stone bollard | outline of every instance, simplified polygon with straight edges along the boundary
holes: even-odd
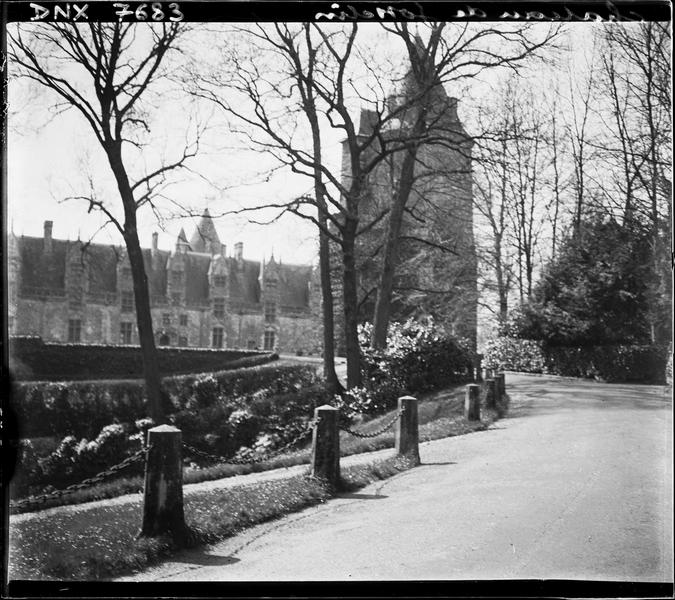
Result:
[[[329,405],[324,405],[315,409],[314,417],[317,422],[314,426],[311,465],[311,476],[326,480],[328,484],[334,487],[338,486],[340,475],[339,456],[340,452],[339,443],[338,417],[339,410]]]
[[[418,412],[417,399],[411,396],[405,396],[398,399],[398,407],[399,411],[403,411],[399,418],[396,430],[395,447],[397,454],[408,457],[416,464],[420,463],[418,440]]]
[[[494,409],[496,408],[497,396],[498,393],[497,380],[493,378],[489,378],[485,380],[486,387],[485,404],[486,408]]]
[[[504,399],[505,393],[505,375],[502,371],[496,375],[498,398],[500,401]]]
[[[480,386],[476,384],[470,384],[466,386],[464,414],[466,419],[470,421],[475,421],[480,420]]]
[[[170,425],[161,425],[148,430],[148,452],[145,471],[143,521],[140,536],[156,536],[169,533],[176,539],[181,539],[188,533],[184,518],[182,480],[182,435],[180,430]]]

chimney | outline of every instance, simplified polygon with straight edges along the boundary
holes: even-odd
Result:
[[[224,259],[227,255],[227,248],[226,244],[221,244],[221,250],[220,254]]]
[[[53,223],[50,219],[44,222],[44,235],[43,248],[45,252],[52,252],[52,233]]]
[[[243,242],[236,242],[234,246],[234,256],[237,261],[242,261],[243,259]]]
[[[152,236],[152,249],[153,253],[157,251],[158,247],[158,233],[153,231]]]

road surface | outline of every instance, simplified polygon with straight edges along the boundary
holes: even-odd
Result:
[[[132,581],[428,580],[441,579],[569,579],[626,581],[672,581],[673,558],[672,541],[672,402],[659,386],[612,385],[558,378],[507,374],[507,388],[514,402],[509,416],[487,431],[426,443],[420,447],[423,465],[322,505],[255,528],[209,548],[183,552],[162,565],[124,580]]]

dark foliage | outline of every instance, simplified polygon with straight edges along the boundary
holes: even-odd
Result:
[[[140,347],[78,344],[44,343],[40,337],[10,337],[10,364],[16,379],[24,381],[65,381],[99,379],[129,379],[142,377],[142,359]],[[273,354],[251,351],[185,348],[164,348],[157,349],[160,372],[166,375],[172,374],[218,371],[262,364],[272,360]]]
[[[484,364],[487,368],[511,370],[536,373],[546,373],[565,376],[591,378],[609,382],[635,382],[659,384],[666,380],[667,372],[667,365],[670,355],[668,347],[659,345],[615,345],[593,346],[551,346],[538,341],[506,337],[499,337],[489,343],[485,353]]]
[[[525,339],[540,340],[551,346],[588,346],[637,344],[650,344],[656,316],[669,311],[668,297],[658,298],[654,296],[656,281],[653,264],[653,239],[650,233],[637,227],[625,227],[612,220],[585,222],[578,234],[567,240],[557,258],[549,265],[533,293],[533,299],[513,321],[511,333]]]

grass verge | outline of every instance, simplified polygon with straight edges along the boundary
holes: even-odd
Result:
[[[156,563],[176,550],[175,544],[168,538],[136,539],[142,514],[141,500],[132,503],[116,504],[89,511],[68,511],[48,515],[44,513],[14,523],[10,530],[9,548],[10,552],[9,571],[10,579],[48,580],[104,580],[136,571]],[[237,488],[207,490],[186,497],[185,504],[188,525],[192,533],[191,546],[213,543],[235,534],[246,528],[326,501],[332,493],[322,481],[304,476],[296,476],[288,479],[260,482]],[[340,491],[353,491],[375,481],[387,478],[411,466],[406,460],[396,457],[369,464],[343,468]]]

